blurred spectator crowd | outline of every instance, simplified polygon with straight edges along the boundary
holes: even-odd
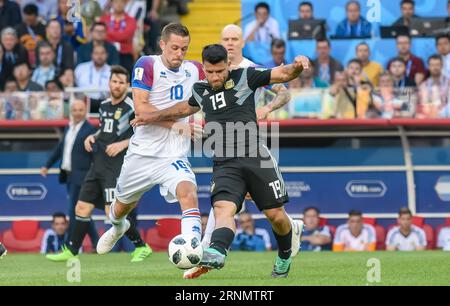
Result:
[[[108,90],[109,69],[111,65],[119,64],[131,71],[135,61],[142,53],[150,54],[159,52],[158,41],[161,29],[166,23],[179,21],[179,16],[188,13],[186,0],[36,0],[0,0],[0,119],[32,120],[37,119],[61,119],[69,115],[68,101],[70,89],[76,88],[78,92],[86,92],[92,106],[98,104],[106,95],[98,90]],[[32,93],[40,92],[40,96]]]
[[[257,3],[254,9],[254,19],[244,29],[244,39],[248,42],[270,43],[272,59],[262,65],[270,68],[285,63],[286,43],[281,37],[286,36],[290,39],[316,39],[316,58],[311,60],[311,71],[301,73],[299,78],[287,84],[293,95],[293,99],[285,109],[273,114],[274,119],[284,119],[288,117],[353,119],[354,118],[380,118],[389,119],[398,117],[417,118],[450,118],[450,42],[449,37],[450,27],[449,18],[437,18],[431,22],[436,28],[431,36],[435,38],[435,54],[427,58],[419,58],[410,51],[413,38],[411,24],[421,20],[416,14],[414,0],[402,0],[400,3],[402,15],[388,30],[394,31],[395,35],[397,54],[394,58],[390,59],[385,67],[371,59],[371,51],[369,45],[363,41],[356,46],[355,50],[347,50],[355,55],[347,64],[331,56],[332,42],[326,35],[326,20],[315,19],[313,3],[305,1],[298,4],[298,20],[290,20],[290,27],[287,36],[280,33],[279,21],[270,16],[270,6],[264,2]],[[346,5],[346,18],[340,22],[331,37],[335,39],[343,38],[350,39],[372,39],[374,35],[372,24],[361,15],[361,4],[357,1],[349,1]],[[447,17],[450,13],[450,1],[447,3]]]
[[[95,112],[98,104],[105,98],[110,65],[120,64],[130,71],[135,61],[141,54],[154,54],[160,51],[158,41],[161,29],[166,23],[179,21],[179,16],[188,13],[187,0],[83,0],[79,1],[63,0],[0,0],[0,119],[57,119],[69,116],[68,102],[74,97],[69,93],[79,91],[84,92],[91,104],[91,112]],[[292,101],[285,108],[271,114],[270,119],[303,118],[340,119],[367,118],[450,118],[450,62],[449,17],[444,18],[433,25],[440,27],[435,32],[435,54],[427,58],[419,58],[411,52],[412,39],[410,28],[420,18],[416,13],[414,0],[399,0],[402,14],[391,27],[395,30],[397,56],[389,60],[386,67],[372,60],[369,44],[362,42],[352,51],[355,57],[347,63],[341,63],[339,59],[331,57],[332,41],[326,36],[327,28],[326,21],[315,18],[313,4],[308,1],[298,2],[298,20],[293,20],[288,33],[289,39],[303,38],[316,40],[316,58],[311,59],[311,70],[303,73],[288,85],[292,93]],[[272,58],[260,64],[268,68],[286,63],[285,57],[287,45],[280,30],[279,21],[270,16],[271,8],[266,2],[255,4],[253,20],[245,26],[243,35],[246,42],[254,41],[270,44]],[[361,4],[357,1],[348,1],[345,7],[347,17],[331,30],[332,38],[346,38],[373,39],[373,25],[361,13]],[[30,92],[47,92],[48,98],[36,100]],[[269,94],[261,99],[265,101],[273,97]],[[450,0],[447,4],[447,17],[450,12]],[[296,21],[302,26],[296,28]]]

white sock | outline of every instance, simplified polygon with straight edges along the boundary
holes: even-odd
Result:
[[[121,218],[117,218],[114,213],[114,207],[115,201],[111,204],[110,209],[109,218],[112,224],[112,225],[116,231],[121,233],[125,231],[125,222],[126,216],[125,216]]]
[[[193,234],[200,242],[201,240],[201,221],[200,212],[198,208],[192,208],[194,209],[189,209],[182,212],[181,227],[181,233],[184,234]]]
[[[202,245],[204,249],[208,248],[211,242],[211,240],[212,234],[215,228],[215,223],[214,210],[215,209],[211,208],[208,219],[204,234],[202,241]]]

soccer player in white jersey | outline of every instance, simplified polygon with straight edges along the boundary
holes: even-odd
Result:
[[[125,217],[137,204],[142,195],[156,185],[160,186],[160,192],[168,202],[179,202],[182,212],[181,229],[183,234],[192,234],[201,240],[201,223],[198,205],[196,180],[187,158],[190,148],[190,138],[180,134],[175,125],[187,126],[187,119],[182,119],[175,122],[167,122],[166,126],[149,125],[136,127],[135,132],[131,139],[130,143],[116,188],[116,198],[111,206],[110,217],[113,227],[104,234],[100,239],[97,246],[97,253],[102,254],[108,253],[130,226]],[[189,31],[185,26],[173,23],[168,25],[163,29],[160,42],[162,56],[143,56],[136,63],[133,71],[132,88],[136,114],[164,109],[186,100],[191,96],[193,84],[204,77],[202,66],[197,62],[184,60],[190,41]]]
[[[231,63],[230,67],[234,69],[238,68],[257,67],[258,65],[243,56],[243,50],[245,43],[242,30],[238,25],[231,24],[224,27],[221,33],[221,43],[227,51],[228,55],[228,59]],[[289,92],[285,86],[281,84],[278,84],[271,87],[270,92],[275,96],[272,102],[264,106],[257,109],[257,116],[259,120],[266,119],[269,113],[282,107],[291,100]],[[214,210],[211,208],[209,215],[202,242],[202,246],[205,248],[209,247],[212,234],[215,228],[215,223]],[[196,278],[208,271],[204,268],[200,267],[194,267],[184,272],[184,278],[188,278],[186,279]],[[255,94],[255,104],[264,90],[264,89],[260,87]],[[296,255],[298,250],[292,253],[292,257]],[[242,205],[242,209],[241,212],[245,210],[245,205]]]
[[[333,251],[375,251],[376,247],[376,233],[374,227],[368,224],[364,224],[362,214],[361,212],[355,210],[351,210],[349,214],[349,218],[347,224],[340,225],[337,229],[333,244]]]
[[[424,250],[427,245],[426,235],[424,230],[412,224],[412,215],[411,211],[407,208],[402,208],[399,212],[398,223],[399,225],[394,227],[388,232],[386,240],[386,250],[393,251],[397,250],[402,251],[415,251]]]

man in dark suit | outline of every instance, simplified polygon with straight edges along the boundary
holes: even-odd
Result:
[[[13,72],[15,66],[24,63],[29,63],[27,50],[21,45],[18,38],[17,33],[15,29],[11,27],[7,27],[1,31],[0,38],[1,43],[3,50],[3,55],[1,64],[3,73],[8,77],[12,76]]]
[[[70,218],[69,233],[72,229],[73,223],[75,219],[75,208],[83,181],[90,167],[92,160],[92,155],[85,150],[84,142],[87,137],[95,133],[96,129],[86,120],[87,107],[83,101],[77,100],[71,104],[71,121],[68,127],[66,127],[63,138],[59,143],[47,162],[45,166],[41,168],[41,176],[46,177],[49,168],[59,160],[61,161],[59,180],[62,183],[66,183],[69,196],[69,209],[68,213]],[[98,234],[93,221],[91,221],[90,229],[88,233],[94,246],[95,246],[98,240]]]

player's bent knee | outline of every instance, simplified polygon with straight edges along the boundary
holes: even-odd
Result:
[[[80,217],[87,218],[91,216],[94,207],[95,206],[89,203],[79,201],[76,206],[75,209],[75,214]]]
[[[288,222],[290,222],[289,221],[285,212],[283,208],[279,207],[281,208],[275,208],[267,210],[264,211],[264,213],[268,219],[272,224],[282,224]]]
[[[227,201],[218,201],[214,203],[214,213],[216,220],[220,218],[228,218],[232,217],[236,214],[237,208],[235,204],[231,202]]]

